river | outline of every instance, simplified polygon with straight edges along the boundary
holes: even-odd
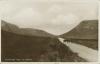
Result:
[[[59,39],[60,42],[61,40],[61,44],[62,43],[69,47],[72,51],[73,52],[77,53],[78,55],[79,56],[84,59],[91,62],[97,62],[98,60],[98,51],[93,49],[80,44],[78,44],[71,42],[66,42],[62,41],[65,39],[61,38],[57,38]]]

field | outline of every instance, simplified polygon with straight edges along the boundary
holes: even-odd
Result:
[[[2,39],[1,46],[2,44],[1,49],[2,54],[1,52],[2,59],[1,57],[2,62],[16,62],[14,61],[19,62],[39,62],[37,61],[46,62],[59,62],[57,61],[64,62],[73,62],[77,61],[75,62],[87,61],[81,58],[75,53],[72,52],[68,47],[63,44],[56,38],[44,37],[30,36],[26,36],[13,33],[4,31],[2,29],[2,33],[1,35]]]

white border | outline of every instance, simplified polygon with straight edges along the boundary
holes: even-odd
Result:
[[[100,52],[100,46],[99,48],[100,44],[100,37],[99,39],[100,35],[99,33],[100,31],[100,1],[98,1],[98,18],[99,22],[98,25],[99,23],[98,27],[99,25],[98,30],[99,28],[98,33],[98,48],[99,46],[98,55],[98,62],[1,62],[1,17],[0,20],[0,64],[100,64],[100,54],[99,56]],[[58,1],[59,1],[60,0],[58,0]]]

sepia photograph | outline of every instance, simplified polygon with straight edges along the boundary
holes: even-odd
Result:
[[[1,62],[98,62],[98,21],[99,23],[98,16],[98,0],[0,0],[0,11],[1,31]]]

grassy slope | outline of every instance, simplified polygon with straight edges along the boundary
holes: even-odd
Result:
[[[80,61],[78,62],[82,61],[86,61],[81,58],[76,55],[78,54],[76,54],[71,51],[70,50],[70,49],[63,44],[61,43],[60,42],[57,38],[43,37],[29,36],[14,34],[16,33],[7,32],[3,30],[2,31],[2,35],[1,33],[2,41],[1,43],[2,47],[1,45],[2,52],[1,50],[2,54],[1,52],[2,56],[2,61],[9,61],[7,62],[12,61],[19,61],[17,62],[23,61],[27,61],[31,62],[35,61],[33,62],[38,61],[52,61],[50,62],[57,61],[70,61],[68,62],[75,61]],[[22,59],[20,60],[4,60],[6,59]],[[32,59],[30,60],[21,60],[23,59]]]
[[[20,28],[16,25],[6,22],[3,20],[1,22],[2,27],[1,25],[1,29],[6,31],[11,32],[22,35],[34,36],[45,37],[55,37],[55,35],[54,35],[42,30],[30,28]]]
[[[70,41],[76,43],[81,44],[86,46],[97,50],[98,48],[98,20],[86,20],[88,21],[84,21],[80,23],[80,24],[70,31],[69,32],[59,36],[62,37],[66,39],[68,41]]]
[[[70,31],[64,34],[60,35],[60,36],[65,38],[68,39],[66,38],[79,39],[98,39],[98,21],[96,20],[89,20],[85,21],[82,21],[80,24]]]

